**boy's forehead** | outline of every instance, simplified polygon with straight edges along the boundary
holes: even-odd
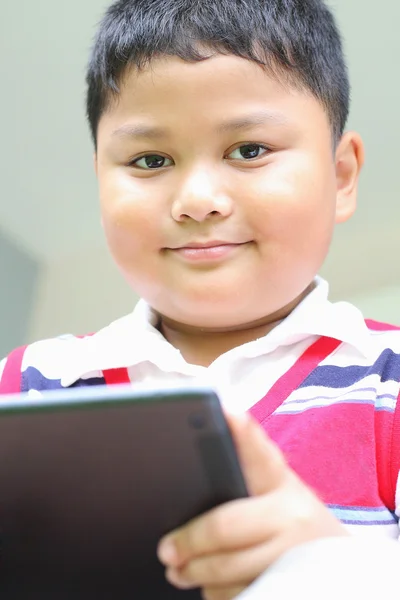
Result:
[[[294,93],[294,89],[284,85],[280,79],[253,61],[231,55],[214,54],[204,60],[193,62],[186,61],[174,56],[164,56],[154,59],[145,67],[139,70],[135,68],[128,68],[121,83],[121,92],[138,99],[142,97],[149,101],[162,101],[176,95],[189,96],[191,100],[214,100],[222,94],[229,100],[229,95],[235,97],[268,92],[269,97]],[[164,93],[161,99],[159,93]]]
[[[198,62],[188,62],[176,57],[162,57],[155,59],[147,66],[139,70],[132,68],[127,69],[120,83],[120,91],[101,120],[100,128],[103,120],[108,121],[107,130],[114,132],[118,129],[128,129],[137,126],[145,129],[146,125],[171,126],[186,119],[207,123],[217,126],[223,132],[224,127],[233,129],[236,121],[238,130],[245,125],[246,120],[252,125],[267,123],[271,126],[289,127],[300,119],[309,118],[327,121],[326,115],[319,102],[309,93],[288,85],[263,67],[252,61],[231,55],[216,55]]]

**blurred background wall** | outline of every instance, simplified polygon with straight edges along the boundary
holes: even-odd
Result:
[[[23,344],[26,339],[34,313],[34,299],[40,272],[40,263],[27,253],[4,234],[0,232],[0,280],[1,284],[0,301],[0,324],[0,354],[1,358],[11,347]]]
[[[95,330],[132,309],[136,299],[113,265],[104,244],[98,212],[96,184],[92,164],[92,149],[84,114],[84,79],[86,62],[96,25],[108,2],[104,0],[21,0],[14,2],[0,1],[0,62],[1,84],[0,107],[1,130],[0,159],[1,184],[0,207],[0,356],[19,343],[66,332],[83,333]],[[353,301],[370,317],[400,324],[400,180],[399,176],[400,102],[400,80],[398,73],[400,4],[397,0],[381,0],[378,13],[375,4],[359,0],[336,0],[331,2],[342,28],[353,88],[353,100],[349,128],[358,129],[366,142],[367,162],[361,183],[358,212],[351,222],[338,228],[330,255],[322,273],[331,282],[331,297]]]

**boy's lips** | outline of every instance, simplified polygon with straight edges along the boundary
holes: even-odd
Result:
[[[193,262],[208,262],[218,260],[220,260],[229,256],[243,246],[247,245],[249,242],[234,243],[225,241],[213,240],[214,241],[200,242],[190,242],[183,246],[170,249],[175,253],[184,259]]]

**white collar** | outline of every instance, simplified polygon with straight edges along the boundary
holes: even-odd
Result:
[[[194,367],[187,365],[179,351],[168,342],[157,329],[157,316],[144,301],[140,300],[132,313],[114,322],[94,335],[80,340],[76,346],[72,361],[66,366],[61,383],[66,387],[94,372],[123,367],[129,367],[151,361],[166,372],[176,371],[177,366],[184,371]],[[346,302],[331,303],[328,299],[329,287],[326,281],[317,276],[315,288],[296,308],[289,316],[264,337],[234,349],[229,352],[249,358],[272,352],[281,346],[288,346],[312,336],[323,336],[337,339],[352,346],[364,356],[368,354],[370,343],[370,336],[362,314],[357,308]]]

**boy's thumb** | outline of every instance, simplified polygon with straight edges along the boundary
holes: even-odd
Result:
[[[271,441],[258,423],[248,414],[240,415],[226,415],[227,421],[230,427],[247,487],[250,495],[260,495],[265,494],[279,487],[283,481],[291,472],[280,449]]]

